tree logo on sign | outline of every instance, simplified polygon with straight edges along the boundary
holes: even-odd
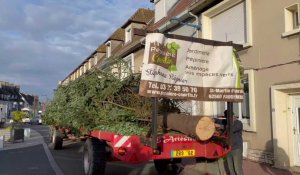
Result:
[[[150,43],[149,62],[150,63],[155,64],[167,69],[171,72],[176,72],[177,70],[176,64],[177,58],[177,52],[180,47],[176,42],[166,43],[166,45],[161,45],[163,44],[156,42],[152,42],[154,43]]]

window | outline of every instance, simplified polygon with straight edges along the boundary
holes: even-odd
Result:
[[[125,30],[125,43],[130,42],[132,39],[132,31],[131,26],[128,26]]]
[[[166,16],[165,5],[165,0],[156,0],[155,3],[155,23],[159,21],[161,19]]]
[[[81,66],[80,69],[80,76],[84,74],[84,66]]]
[[[239,103],[234,103],[233,106],[233,111],[235,115],[239,117],[239,121],[240,119],[244,125],[244,130],[251,131],[256,131],[255,118],[255,113],[254,104],[255,100],[254,93],[254,74],[253,70],[247,70],[243,73],[245,74],[243,78],[244,92],[244,98],[243,102]],[[222,116],[225,109],[227,109],[227,103],[225,102],[215,102],[213,103],[214,115],[217,116]]]
[[[88,62],[88,69],[91,69],[93,66],[93,57],[91,57]]]
[[[88,68],[88,64],[86,62],[83,67],[84,67],[84,73],[86,73],[89,69]]]
[[[76,78],[79,78],[80,76],[80,70],[78,69],[77,71]]]
[[[290,6],[284,9],[285,23],[285,33],[282,34],[283,38],[284,37],[295,34],[300,32],[300,28],[299,13],[299,3],[297,3],[295,4]]]
[[[125,78],[126,77],[132,73],[134,72],[134,55],[133,53],[127,56],[128,57],[123,58],[124,62],[124,63],[121,67],[121,78]]]
[[[94,62],[94,63],[92,64],[97,65],[98,61],[98,53],[94,55],[94,60],[93,58]]]
[[[232,41],[235,43],[244,45],[244,47],[250,46],[252,45],[251,12],[251,0],[224,0],[224,1],[211,8],[202,14],[202,23],[203,33],[202,31],[203,38],[211,39],[221,41]]]
[[[109,40],[106,44],[107,48],[106,46],[106,52],[107,58],[111,57],[111,43]]]
[[[155,23],[159,21],[161,19],[166,16],[171,9],[173,9],[179,0],[155,0]]]

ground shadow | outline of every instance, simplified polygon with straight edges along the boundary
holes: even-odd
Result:
[[[266,173],[271,174],[289,175],[293,175],[292,174],[289,170],[274,168],[275,162],[275,161],[277,162],[283,167],[289,168],[290,166],[290,162],[289,157],[283,148],[278,147],[278,144],[276,139],[272,139],[274,140],[270,140],[266,143],[264,153],[269,154],[267,153],[273,152],[274,154],[274,159],[268,160],[267,162],[269,163],[261,163],[260,165],[261,167]],[[275,150],[277,151],[274,151]]]

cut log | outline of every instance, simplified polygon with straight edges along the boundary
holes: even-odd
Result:
[[[190,136],[195,137],[196,137],[202,141],[204,141],[210,139],[213,135],[215,131],[215,124],[211,117],[205,116],[192,116],[184,114],[171,113],[163,116],[158,116],[158,120],[159,124],[160,125],[168,129],[175,130]]]

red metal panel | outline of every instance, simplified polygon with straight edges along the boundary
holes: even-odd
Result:
[[[161,151],[161,155],[153,155],[153,159],[168,159],[172,158],[172,151],[181,150],[195,150],[195,156],[193,157],[202,157],[206,158],[211,159],[219,158],[224,156],[230,151],[229,147],[221,144],[214,143],[211,139],[207,141],[198,141],[194,139],[184,135],[166,135],[162,137],[161,137],[158,142],[158,147]]]
[[[160,150],[161,151],[159,155],[153,155],[153,149],[149,146],[143,145],[140,140],[140,136],[125,136],[107,132],[97,131],[92,131],[90,136],[110,142],[113,152],[113,156],[112,160],[117,160],[129,163],[141,163],[146,162],[153,159],[168,159],[172,158],[172,151],[181,150],[195,150],[195,157],[201,157],[210,159],[214,159],[222,157],[226,155],[230,150],[230,149],[226,144],[222,144],[222,142],[216,143],[213,138],[205,142],[196,140],[190,137],[183,135],[171,135],[167,134],[159,138],[157,143]],[[126,150],[126,155],[119,155],[118,150],[121,148]],[[215,141],[216,140],[220,140],[220,137],[216,137]]]
[[[110,142],[113,141],[114,136],[115,134],[110,132],[106,132],[98,130],[93,130],[95,131],[91,131],[90,135],[93,137],[103,140]]]
[[[129,163],[139,163],[146,162],[152,159],[153,154],[153,150],[151,147],[145,146],[140,143],[140,137],[138,136],[125,136],[115,135],[114,138],[113,144],[111,145],[113,148],[114,157],[115,157],[121,161],[123,161]],[[122,156],[118,154],[118,151],[120,147],[124,148],[127,150],[126,154]]]

